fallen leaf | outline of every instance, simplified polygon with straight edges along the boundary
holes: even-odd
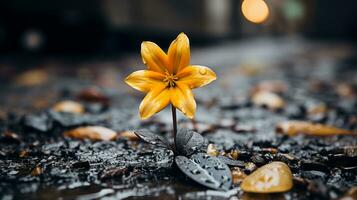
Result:
[[[288,134],[286,135],[293,136],[299,134],[303,134],[317,136],[322,136],[339,135],[356,134],[351,131],[327,125],[308,122],[302,121],[285,121],[287,122],[282,122],[277,125],[276,130],[279,133]]]
[[[255,93],[254,93],[252,97],[252,101],[255,105],[260,106],[267,106],[269,109],[274,110],[282,109],[285,105],[285,101],[278,95],[274,93],[267,91],[259,91]]]
[[[64,112],[71,113],[80,114],[84,113],[85,110],[83,105],[77,102],[73,101],[70,101],[66,100],[68,101],[63,101],[56,104],[52,107],[52,109],[58,112]]]
[[[168,148],[170,148],[170,146],[168,142],[161,136],[157,134],[155,134],[147,130],[137,130],[133,132],[137,135],[135,136],[139,137],[142,140],[146,142],[151,144],[160,146]]]
[[[244,192],[261,193],[272,193],[289,191],[292,188],[293,184],[292,180],[293,178],[290,168],[286,164],[282,162],[272,162],[261,167],[245,178],[240,186]]]
[[[104,141],[109,141],[115,139],[115,138],[117,135],[118,134],[114,131],[105,127],[97,126],[84,126],[86,127],[81,127],[70,130],[65,132],[64,135],[70,137],[78,139],[89,139],[95,141],[103,140]]]
[[[190,178],[200,184],[210,188],[219,190],[223,190],[228,191],[232,184],[232,175],[227,165],[221,162],[218,158],[210,156],[206,154],[202,153],[193,154],[190,158],[183,156],[177,156],[175,161],[180,170]]]
[[[204,151],[206,149],[207,145],[207,140],[198,133],[191,130],[185,129],[180,129],[177,134],[176,137],[176,149],[180,155],[183,155],[188,156],[200,151]]]

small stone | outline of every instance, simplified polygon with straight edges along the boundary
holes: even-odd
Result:
[[[78,99],[88,102],[93,102],[105,104],[109,104],[110,99],[106,96],[98,89],[94,87],[90,87],[90,88],[85,89],[79,92],[78,96],[77,94]]]
[[[252,97],[252,101],[255,105],[260,106],[267,106],[269,109],[274,110],[282,109],[285,105],[285,101],[278,95],[274,93],[267,91],[259,91],[255,93],[254,93]]]
[[[286,83],[282,81],[278,80],[265,80],[267,81],[263,81],[256,85],[252,90],[252,92],[261,91],[267,91],[277,93],[282,93],[286,92],[288,88]]]
[[[208,155],[216,157],[218,154],[217,148],[216,148],[214,144],[209,144],[207,148],[207,153]]]
[[[349,98],[354,97],[356,94],[356,90],[354,86],[353,88],[353,85],[346,83],[341,83],[337,85],[336,90],[337,94],[342,97]]]
[[[118,134],[114,131],[105,127],[97,126],[87,126],[85,127],[81,127],[70,130],[65,132],[64,135],[70,137],[78,139],[89,139],[95,141],[101,141],[99,140],[105,141],[109,141],[115,139],[117,135]]]
[[[36,166],[31,172],[31,175],[34,176],[39,176],[43,171],[41,167],[40,166]]]
[[[231,170],[233,182],[233,184],[241,183],[247,175],[238,167],[233,167]]]
[[[290,169],[285,163],[281,162],[273,162],[263,166],[255,171],[243,180],[241,187],[245,192],[260,193],[269,193],[284,192],[288,191],[292,188],[293,184],[293,177]]]
[[[24,150],[22,150],[21,152],[20,150],[19,157],[22,158],[28,157],[28,151]]]
[[[71,113],[80,114],[84,113],[85,110],[83,105],[77,102],[73,101],[63,101],[56,104],[52,107],[52,109],[58,112],[64,112]]]
[[[293,136],[299,134],[303,134],[317,136],[343,135],[354,134],[356,134],[351,131],[327,125],[302,121],[285,121],[287,122],[282,122],[277,125],[276,130],[279,133],[288,134],[286,135]]]
[[[256,171],[257,166],[252,162],[247,162],[249,163],[245,163],[245,171],[246,173],[250,173],[254,171],[255,169]]]
[[[15,133],[11,131],[5,131],[3,135],[4,137],[2,139],[10,143],[20,143],[20,137]]]
[[[237,160],[237,159],[239,155],[239,151],[235,149],[233,151],[232,149],[230,153],[229,154],[229,155],[232,159]]]

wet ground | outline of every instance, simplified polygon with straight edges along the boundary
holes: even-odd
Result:
[[[194,121],[190,121],[179,114],[179,127],[185,127],[201,133],[210,143],[214,144],[220,154],[225,155],[238,152],[237,160],[244,162],[240,169],[248,175],[258,167],[273,161],[281,161],[287,163],[294,174],[294,186],[292,190],[283,194],[263,195],[246,194],[241,191],[238,183],[227,192],[210,190],[195,183],[180,172],[175,166],[173,153],[166,149],[119,136],[113,141],[103,141],[95,142],[64,137],[63,132],[69,129],[86,125],[100,125],[118,132],[146,128],[171,140],[171,118],[169,108],[149,120],[139,121],[138,107],[143,95],[124,85],[122,81],[130,72],[143,67],[138,54],[120,58],[74,61],[70,59],[46,59],[29,62],[9,59],[2,62],[1,69],[0,130],[2,134],[0,140],[0,198],[6,199],[201,199],[336,199],[357,191],[357,141],[355,135],[317,137],[304,135],[290,136],[276,132],[277,123],[293,119],[327,124],[356,132],[357,128],[356,90],[357,80],[357,67],[356,52],[350,45],[309,42],[297,38],[289,39],[262,39],[221,45],[209,48],[192,50],[192,63],[209,66],[217,72],[218,80],[208,86],[195,91],[198,110]],[[286,102],[281,108],[273,109],[268,106],[258,106],[251,101],[251,94],[260,89],[273,91]],[[75,100],[84,105],[86,113],[80,115],[56,112],[50,109],[56,103],[63,100]],[[27,67],[30,71],[24,72],[17,70],[13,66]]]

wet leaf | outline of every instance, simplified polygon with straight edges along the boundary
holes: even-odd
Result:
[[[95,141],[104,140],[102,141],[107,141],[112,140],[116,137],[117,133],[114,131],[105,127],[97,126],[84,126],[86,127],[81,127],[70,130],[65,132],[64,135],[70,137],[78,139],[89,139]]]
[[[157,134],[155,134],[147,130],[137,130],[133,132],[142,140],[146,142],[151,144],[160,146],[170,148],[170,146],[168,142],[161,136]]]
[[[217,158],[208,155],[203,153],[193,154],[190,158],[183,156],[177,156],[175,161],[180,170],[193,180],[198,183],[205,186],[213,189],[222,190],[229,190],[232,184],[232,176],[230,171],[227,165],[226,165]]]
[[[224,163],[230,166],[232,166],[245,167],[244,162],[239,160],[235,160],[230,158],[226,156],[221,156],[221,155],[217,157],[219,159]]]
[[[64,112],[71,113],[80,114],[84,113],[84,109],[85,110],[83,105],[77,102],[73,101],[63,101],[59,102],[52,107],[52,109],[58,112]]]
[[[205,150],[207,145],[207,140],[198,133],[187,129],[180,129],[177,134],[176,139],[176,150],[177,150],[179,154],[188,156],[193,154],[197,152]]]
[[[278,124],[276,129],[278,133],[288,134],[286,135],[293,136],[299,134],[303,134],[317,136],[343,135],[354,134],[352,131],[339,128],[327,125],[321,124],[313,123],[302,121],[287,121]]]
[[[273,162],[263,166],[255,171],[243,180],[241,187],[245,192],[260,193],[270,193],[283,192],[287,191],[291,189],[293,185],[292,179],[293,177],[290,169],[285,163],[281,162]]]

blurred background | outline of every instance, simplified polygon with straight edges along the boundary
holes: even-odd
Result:
[[[142,40],[151,40],[166,46],[179,32],[184,32],[189,35],[193,45],[207,45],[236,40],[243,40],[254,37],[276,37],[289,35],[298,35],[313,39],[355,42],[357,38],[357,1],[349,0],[345,1],[337,0],[209,0],[77,0],[50,1],[46,0],[34,0],[30,1],[16,0],[0,1],[0,49],[1,57],[8,55],[85,55],[92,54],[99,55],[112,54],[116,55],[134,51],[137,52]]]

